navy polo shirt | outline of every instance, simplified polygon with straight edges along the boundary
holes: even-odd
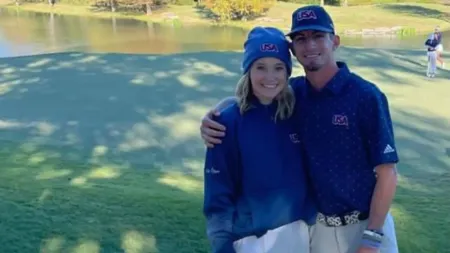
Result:
[[[305,148],[310,175],[317,197],[319,211],[326,215],[341,215],[353,211],[369,212],[371,200],[376,181],[374,169],[377,165],[388,163],[397,163],[398,159],[390,113],[386,96],[377,86],[355,74],[350,72],[345,63],[337,62],[340,70],[321,91],[315,91],[305,77],[297,77],[290,80],[297,97],[296,114]]]

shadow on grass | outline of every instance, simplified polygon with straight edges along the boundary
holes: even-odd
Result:
[[[206,53],[164,56],[159,56],[100,54],[64,53],[0,60],[1,76],[0,117],[2,125],[0,139],[16,141],[31,140],[42,145],[53,145],[63,150],[67,148],[78,150],[76,160],[87,160],[93,153],[100,152],[104,157],[117,162],[130,161],[135,163],[161,165],[168,170],[183,168],[183,172],[191,172],[200,166],[195,160],[205,151],[198,135],[198,122],[207,109],[223,97],[233,93],[238,78],[239,62],[239,53]],[[67,152],[64,159],[70,159]]]
[[[0,186],[0,243],[3,253],[22,252],[62,252],[87,253],[110,252],[162,253],[181,252],[207,252],[207,243],[204,234],[204,222],[201,213],[201,181],[190,176],[172,173],[163,173],[150,165],[141,169],[131,164],[108,164],[101,162],[82,163],[64,161],[59,156],[64,152],[53,147],[32,148],[33,143],[3,143],[0,155],[2,160]]]
[[[448,13],[430,8],[422,7],[424,6],[410,5],[380,5],[380,9],[381,8],[391,11],[395,13],[399,13],[423,18],[433,18],[442,20],[448,22],[450,22],[450,14]]]
[[[206,252],[206,241],[202,214],[202,174],[204,147],[198,135],[198,121],[207,109],[223,97],[233,92],[238,76],[240,53],[205,53],[162,56],[70,53],[0,59],[0,132],[2,164],[0,174],[0,244],[3,252],[66,252],[96,253],[101,252]]]
[[[352,67],[362,68],[368,71],[375,81],[391,85],[412,86],[412,85],[416,86],[421,83],[416,82],[411,82],[411,78],[414,77],[423,78],[426,72],[427,64],[426,52],[419,50],[391,50],[377,49],[355,48],[341,47],[338,52],[338,58],[347,62]],[[450,70],[439,70],[438,78],[446,79],[450,79]],[[449,57],[448,55],[444,55],[445,59]]]

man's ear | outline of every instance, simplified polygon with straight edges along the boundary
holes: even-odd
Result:
[[[333,51],[337,49],[340,45],[340,39],[339,35],[333,35]]]

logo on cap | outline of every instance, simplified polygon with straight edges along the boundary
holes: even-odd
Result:
[[[297,15],[297,20],[300,21],[310,19],[317,19],[317,17],[314,11],[310,10],[303,10],[305,11],[300,11]]]
[[[261,43],[260,50],[263,52],[278,52],[278,49],[276,45],[271,43],[263,43],[262,45]]]

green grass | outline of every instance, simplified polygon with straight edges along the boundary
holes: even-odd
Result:
[[[198,134],[199,119],[207,109],[223,97],[232,94],[237,80],[241,56],[239,52],[204,53],[157,56],[139,55],[68,53],[0,59],[0,137],[2,144],[0,151],[0,248],[2,253],[25,252],[82,253],[115,252],[140,253],[207,252],[203,218],[201,214],[202,200],[202,164],[204,148]],[[450,100],[449,71],[440,71],[438,79],[430,80],[424,77],[424,51],[354,49],[342,48],[339,52],[340,58],[348,59],[351,68],[379,85],[387,94],[391,105],[401,162],[399,166],[400,183],[393,209],[401,252],[428,253],[432,252],[449,253],[447,236],[450,232],[450,201],[447,195],[450,190],[450,161],[445,149],[450,148]],[[297,66],[294,73],[301,74],[301,69]]]
[[[415,29],[416,33],[427,33],[437,25],[440,25],[442,29],[450,29],[450,17],[448,11],[448,6],[437,4],[404,3],[406,4],[386,4],[359,6],[339,7],[327,6],[326,8],[330,13],[334,20],[337,31],[341,33],[347,30],[356,30],[398,26]],[[3,0],[3,6],[25,10],[39,12],[53,12],[63,14],[89,16],[104,18],[109,18],[112,16],[123,18],[132,18],[146,21],[150,20],[156,22],[175,22],[167,18],[166,12],[174,13],[179,18],[179,22],[186,24],[210,24],[215,22],[205,17],[205,13],[192,6],[170,6],[165,9],[155,11],[151,16],[141,15],[126,13],[113,13],[95,10],[89,6],[82,6],[61,4],[57,4],[52,8],[43,3],[31,4],[24,4],[18,8],[10,2]],[[245,22],[237,21],[229,22],[228,25],[248,28],[257,25],[266,25],[275,26],[285,30],[290,29],[291,17],[293,11],[302,5],[282,2],[278,2],[275,6],[271,8],[266,17],[276,21],[269,22],[262,20],[256,20]]]

